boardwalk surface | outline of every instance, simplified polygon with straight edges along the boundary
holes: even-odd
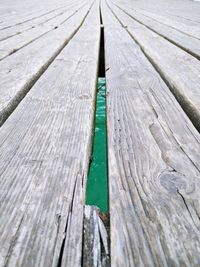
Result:
[[[200,266],[200,67],[200,2],[185,0],[140,0],[83,0],[19,1],[9,0],[0,2],[0,263],[0,267],[42,267],[111,266],[115,267],[142,266]],[[97,80],[100,58],[105,50],[105,76],[106,80],[108,176],[110,227],[107,233],[96,209],[85,205],[85,196],[89,166],[91,161]],[[104,50],[99,49],[104,39]]]

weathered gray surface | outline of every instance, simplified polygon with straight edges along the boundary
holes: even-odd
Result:
[[[21,34],[29,34],[30,31],[32,31],[38,27],[39,27],[46,24],[46,23],[50,24],[52,20],[54,20],[58,19],[58,23],[59,21],[59,16],[62,16],[65,12],[71,10],[69,9],[76,5],[79,4],[76,2],[75,4],[71,4],[67,6],[65,6],[61,9],[55,10],[52,12],[48,12],[43,15],[37,16],[32,19],[27,19],[23,22],[16,22],[16,24],[9,26],[5,26],[1,29],[0,30],[0,41],[9,39],[15,36],[16,37],[17,35],[21,36]]]
[[[168,23],[172,25],[175,29],[175,25],[179,28],[181,27],[186,31],[187,28],[184,28],[184,26],[191,27],[192,29],[192,27],[199,31],[198,27],[198,23],[200,23],[200,19],[199,15],[200,11],[200,7],[199,3],[195,1],[185,0],[158,0],[160,1],[154,0],[147,1],[143,0],[137,1],[138,0],[128,1],[119,0],[115,0],[113,1],[118,3],[122,6],[127,6],[131,9],[133,9],[142,13],[148,12],[150,16],[152,15],[159,17],[159,21],[165,20],[168,19]],[[188,33],[189,35],[190,33],[190,28]]]
[[[103,4],[102,11],[105,30],[106,72],[107,88],[108,163],[109,183],[111,242],[111,266],[199,266],[200,260],[200,222],[199,197],[200,185],[200,138],[199,134],[189,120],[168,88],[159,75],[145,57],[140,49],[127,32],[117,21],[107,7]]]
[[[12,36],[12,38],[8,38],[4,40],[0,41],[0,60],[1,60],[10,55],[16,52],[20,49],[21,49],[37,39],[38,39],[49,32],[54,30],[58,28],[61,24],[65,23],[66,26],[66,21],[76,13],[79,9],[85,5],[84,3],[80,4],[80,3],[75,5],[71,5],[71,7],[66,10],[59,11],[59,14],[58,14],[52,18],[48,18],[43,22],[33,26],[27,26],[29,27],[27,30],[23,31],[19,31],[19,29],[16,29],[17,33],[16,35]],[[8,33],[8,29],[5,29],[5,32]],[[28,24],[26,21],[26,25]],[[1,36],[1,32],[0,30],[0,34]]]
[[[85,206],[85,189],[91,152],[100,34],[99,1],[85,0],[37,0],[33,1],[21,0],[9,0],[0,5],[0,123],[4,123],[0,129],[0,267],[45,267],[108,266],[108,251],[107,234],[95,208]],[[109,7],[102,1],[103,23],[105,27],[105,40],[107,92],[107,103],[109,194],[111,222],[111,267],[144,266],[200,266],[200,205],[200,136],[180,106],[178,100],[190,116],[195,126],[199,129],[200,91],[200,67],[199,63],[200,17],[200,3],[184,0],[152,0],[148,1],[108,0]],[[175,99],[170,90],[176,95]]]
[[[88,4],[68,20],[56,29],[50,32],[26,46],[22,49],[1,61],[0,62],[0,96],[1,94],[0,103],[0,124],[4,121],[16,106],[23,97],[30,89],[33,84],[40,76],[43,72],[49,65],[56,56],[64,47],[74,35],[81,26],[88,11],[91,6],[92,2],[90,0]]]
[[[0,6],[0,30],[7,28],[7,29],[24,23],[29,22],[31,23],[38,20],[39,19],[43,20],[46,16],[52,15],[58,11],[72,4],[71,1],[67,1],[59,0],[58,1],[54,0],[49,1],[47,0],[39,1],[41,0],[35,0],[34,2],[30,1],[22,0],[18,1],[12,0],[8,0],[10,1],[4,1]]]
[[[127,14],[137,21],[159,34],[171,42],[175,44],[191,54],[199,59],[200,59],[200,39],[194,37],[189,34],[189,32],[184,32],[180,31],[169,25],[163,23],[163,19],[161,17],[160,20],[156,20],[152,18],[147,14],[144,15],[141,10],[135,9],[125,5],[125,2],[121,5],[119,5],[113,1],[114,6],[115,5],[122,10]],[[198,27],[200,27],[200,24],[198,24]],[[199,13],[200,15],[200,10]]]
[[[169,85],[172,91],[198,130],[200,130],[200,65],[200,61],[178,47],[134,20],[125,14],[124,12],[112,5],[112,9],[121,22],[126,28],[131,35],[139,44],[142,49],[146,55],[153,63],[156,68],[159,72],[164,78]]]
[[[53,62],[48,69],[37,82],[0,129],[0,215],[0,266],[25,266],[29,267],[50,266],[80,266],[82,255],[82,236],[85,187],[91,147],[98,60],[100,31],[98,2],[95,3],[81,28]],[[77,20],[80,24],[83,15]]]
[[[109,253],[108,234],[103,222],[100,217],[98,208],[94,206],[90,206],[86,205],[84,211],[84,235],[83,256],[83,267],[90,267],[88,266],[97,267],[109,267]]]

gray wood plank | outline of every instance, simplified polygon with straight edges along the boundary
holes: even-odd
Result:
[[[85,186],[90,158],[96,89],[100,35],[100,25],[91,20],[94,11],[95,17],[99,17],[99,5],[94,5],[86,19],[85,23],[37,82],[20,104],[0,129],[0,144],[1,148],[0,159],[0,171],[1,175],[0,184],[0,266],[19,266],[26,267],[45,266],[58,266],[58,263],[68,267],[81,266],[82,246],[83,213],[85,193]]]
[[[178,47],[173,44],[169,42],[164,38],[153,32],[146,27],[131,18],[122,11],[112,5],[112,9],[117,17],[127,30],[133,38],[138,43],[145,54],[151,61],[170,87],[171,90],[181,104],[183,108],[190,118],[198,130],[200,130],[200,62],[195,58]]]
[[[64,23],[83,7],[87,4],[83,2],[80,4],[74,4],[71,6],[72,7],[67,9],[67,11],[63,11],[58,15],[57,16],[52,18],[53,19],[48,19],[44,22],[40,24],[30,28],[31,29],[22,32],[18,32],[17,34],[12,37],[7,39],[0,42],[0,60],[1,60],[15,52],[44,35],[45,34],[49,32],[54,30]],[[0,35],[1,37],[1,32]]]
[[[49,12],[48,13],[44,15],[36,16],[36,18],[28,20],[23,21],[25,22],[20,23],[16,23],[14,26],[10,27],[5,27],[5,29],[1,30],[0,31],[0,41],[3,41],[18,35],[25,32],[29,31],[38,26],[39,26],[44,23],[47,22],[55,17],[59,16],[59,13],[61,16],[63,12],[65,12],[71,8],[79,3],[80,5],[80,0],[79,2],[73,3],[67,7],[63,8],[62,10]]]
[[[14,2],[11,0],[9,0],[5,2],[0,6],[0,10],[2,23],[0,27],[0,31],[4,29],[9,28],[15,27],[22,24],[32,22],[35,20],[37,21],[46,17],[52,16],[55,12],[64,8],[70,4],[71,4],[71,2],[67,3],[63,0],[54,2],[55,1],[39,1],[29,2],[21,0],[16,3],[16,1]]]
[[[83,267],[89,267],[87,266],[98,267],[108,267],[110,266],[109,261],[109,254],[108,235],[105,227],[103,222],[100,217],[100,213],[98,208],[94,206],[90,206],[86,205],[84,211],[84,236],[83,257]]]
[[[196,25],[189,25],[184,23],[173,21],[169,18],[162,16],[161,16],[157,14],[151,14],[153,13],[146,11],[141,12],[144,14],[145,14],[154,19],[157,21],[163,21],[161,22],[184,33],[195,38],[200,39],[200,34],[199,23]]]
[[[198,266],[200,261],[200,223],[199,219],[200,213],[199,207],[200,197],[199,193],[200,187],[200,136],[162,79],[124,28],[120,25],[106,6],[102,2],[102,10],[105,35],[106,81],[107,93],[107,115],[108,149],[109,197],[111,238],[111,266],[125,267],[130,266]]]
[[[49,65],[56,56],[70,40],[82,24],[84,19],[87,14],[92,2],[90,0],[87,6],[83,8],[67,21],[59,27],[38,39],[27,46],[1,61],[0,62],[0,124],[2,124],[9,115],[28,91],[32,85],[40,76],[43,72]]]
[[[140,12],[133,10],[129,8],[125,5],[121,6],[117,5],[113,0],[113,4],[114,4],[128,15],[132,17],[134,19],[165,38],[171,42],[175,44],[199,59],[200,59],[200,40],[193,37],[185,33],[179,31],[167,25],[163,24],[162,20],[157,21],[146,15],[144,15]]]
[[[193,26],[198,25],[197,23],[200,23],[200,17],[199,19],[200,9],[200,5],[198,2],[187,0],[149,0],[148,2],[144,0],[137,1],[137,0],[130,1],[128,2],[120,0],[115,0],[122,5],[124,5],[127,3],[129,8],[132,9],[143,12],[147,12],[151,13],[155,15],[159,15],[161,19],[162,22],[162,18],[166,18],[170,19],[170,23],[177,22],[181,22],[181,24]]]

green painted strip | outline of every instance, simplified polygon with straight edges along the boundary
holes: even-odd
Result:
[[[98,89],[96,103],[95,129],[94,137],[93,150],[93,155],[88,177],[86,195],[86,205],[94,205],[100,208],[101,212],[108,212],[108,192],[107,169],[107,146],[106,123],[106,83],[105,78],[98,78]]]

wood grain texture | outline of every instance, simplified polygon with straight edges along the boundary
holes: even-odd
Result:
[[[111,266],[195,266],[199,266],[200,260],[200,221],[199,198],[200,182],[200,136],[162,79],[124,28],[118,22],[107,7],[102,2],[102,10],[105,33],[105,47],[107,94],[107,115],[109,192],[111,239]]]
[[[112,5],[112,9],[114,13],[133,38],[139,44],[146,56],[150,59],[154,66],[159,72],[168,84],[171,90],[181,104],[183,108],[190,118],[197,129],[200,130],[200,82],[199,84],[200,76],[200,63],[197,59],[192,56],[168,41],[131,18],[122,11],[118,9]]]
[[[87,6],[84,7],[78,12],[68,20],[59,27],[38,39],[33,42],[27,46],[8,57],[0,62],[0,96],[1,94],[0,103],[0,123],[1,125],[18,104],[28,91],[50,64],[53,60],[60,52],[70,40],[81,26],[93,2],[89,1]]]
[[[60,15],[61,15],[75,5],[70,4],[72,5],[65,6],[61,9],[59,8],[58,10],[56,9],[50,12],[46,12],[46,13],[35,17],[32,19],[26,19],[26,20],[22,22],[15,22],[16,24],[9,26],[3,27],[0,31],[0,41],[6,40],[18,35],[28,32],[36,27],[46,23],[47,22],[52,20]],[[77,4],[77,3],[78,2],[74,3]]]
[[[153,0],[149,0],[148,2],[144,0],[136,1],[138,0],[129,1],[129,2],[121,0],[114,0],[116,1],[122,6],[126,6],[130,8],[130,10],[133,9],[138,11],[142,13],[148,13],[156,16],[161,23],[162,19],[164,23],[165,19],[175,28],[175,25],[178,25],[178,28],[181,27],[185,30],[189,28],[184,28],[184,26],[191,27],[195,29],[199,30],[198,28],[200,21],[199,15],[200,11],[200,6],[198,2],[187,0],[159,0],[161,1]],[[190,34],[190,30],[186,33]]]
[[[169,41],[180,47],[194,56],[199,59],[200,59],[200,39],[195,38],[189,35],[174,28],[163,23],[162,19],[158,20],[151,18],[148,14],[144,15],[140,10],[131,9],[131,8],[125,5],[125,3],[124,2],[122,6],[120,6],[116,3],[113,0],[113,4],[114,4],[128,15],[132,17],[134,19],[160,35],[165,38]]]
[[[144,11],[143,10],[143,14],[145,14],[149,16],[157,21],[161,21],[166,25],[171,27],[179,31],[197,39],[200,39],[200,34],[199,23],[196,23],[194,26],[194,22],[192,25],[188,23],[183,23],[179,21],[179,22],[171,20],[172,19],[162,16],[161,16],[157,14],[152,14],[152,12]],[[199,11],[200,13],[200,9],[199,7]]]
[[[1,148],[0,161],[0,266],[19,266],[23,267],[48,266],[81,266],[82,247],[83,212],[85,195],[85,186],[90,156],[96,89],[100,35],[100,24],[95,24],[92,20],[94,12],[97,19],[99,15],[98,0],[86,18],[85,23],[42,76],[0,129],[0,144]]]
[[[85,5],[85,3],[78,4],[72,5],[71,8],[66,9],[68,10],[60,11],[57,15],[52,18],[49,18],[45,20],[45,21],[34,26],[27,26],[28,28],[27,30],[20,32],[18,28],[17,30],[16,28],[17,34],[0,42],[0,60],[1,60],[10,55],[16,52],[20,49],[26,46],[32,42],[38,39],[51,31],[53,31],[58,28],[61,24],[66,23],[66,21],[76,13],[79,9]],[[6,34],[8,34],[8,30],[6,28]]]
[[[103,222],[100,217],[98,208],[94,206],[90,206],[86,205],[85,207],[84,214],[84,236],[83,257],[83,267],[90,267],[88,266],[97,267],[108,267],[110,266],[109,261],[109,254],[108,235],[105,227]]]
[[[43,1],[36,0],[33,2],[28,2],[25,0],[16,1],[12,0],[8,0],[10,1],[3,2],[3,3],[0,7],[1,23],[0,27],[0,31],[6,29],[18,26],[19,25],[29,22],[31,23],[38,20],[45,18],[46,16],[50,16],[54,14],[56,12],[72,4],[71,1],[65,1],[61,0],[55,1],[54,0],[50,1],[45,0]]]

